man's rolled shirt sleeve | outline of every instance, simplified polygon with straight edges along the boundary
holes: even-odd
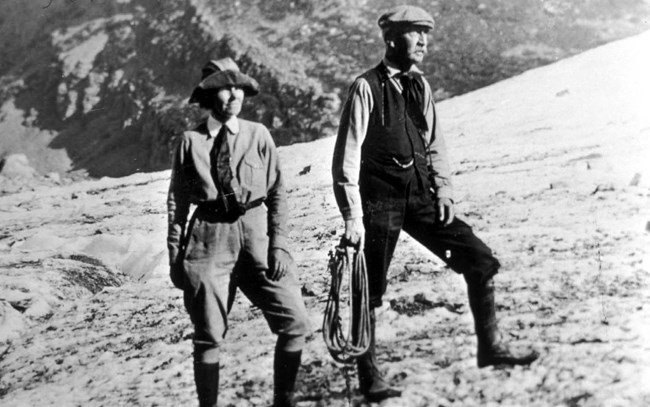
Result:
[[[445,140],[436,111],[430,85],[425,80],[425,100],[427,100],[424,113],[430,129],[434,129],[427,136],[428,145],[427,152],[432,169],[433,180],[434,184],[433,187],[438,198],[447,198],[453,201],[453,187],[451,181],[451,174]]]
[[[365,79],[359,78],[351,85],[347,101],[343,110],[333,156],[332,171],[334,195],[344,220],[359,218],[363,216],[361,200],[358,183],[361,159],[361,148],[367,132],[370,114],[372,107],[372,96],[370,87]]]
[[[189,198],[189,186],[185,178],[183,169],[185,160],[187,153],[187,140],[183,136],[178,143],[173,154],[171,180],[169,189],[167,202],[168,210],[168,232],[167,243],[169,254],[169,259],[170,265],[175,265],[179,260],[178,256],[181,250],[181,246],[190,205]]]

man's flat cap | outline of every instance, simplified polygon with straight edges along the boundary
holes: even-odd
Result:
[[[432,29],[434,28],[434,21],[431,15],[421,8],[414,6],[402,5],[390,9],[381,16],[378,21],[378,24],[381,29],[386,29],[395,26],[413,25],[422,26]]]
[[[201,80],[194,90],[190,98],[189,103],[197,103],[208,95],[210,90],[217,90],[224,87],[231,86],[239,87],[243,89],[246,96],[253,96],[259,93],[259,85],[256,80],[240,71],[236,63],[230,57],[217,60],[211,60],[206,63],[202,70]]]

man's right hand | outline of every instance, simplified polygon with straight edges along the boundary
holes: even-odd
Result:
[[[342,244],[349,246],[358,246],[359,250],[363,250],[364,244],[365,229],[364,228],[362,218],[353,218],[355,219],[345,220],[345,231],[342,240]]]
[[[173,284],[176,288],[183,290],[185,281],[185,275],[183,267],[183,261],[177,261],[170,266],[170,277]]]

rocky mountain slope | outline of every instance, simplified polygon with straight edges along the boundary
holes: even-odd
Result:
[[[263,93],[245,108],[244,116],[266,123],[280,146],[332,135],[346,90],[354,76],[378,62],[383,48],[376,22],[379,12],[398,3],[394,0],[367,1],[337,0],[242,0],[231,2],[200,0],[129,0],[109,1],[75,0],[3,0],[0,4],[0,159],[8,154],[23,154],[40,176],[54,172],[65,178],[84,176],[122,176],[136,172],[168,169],[170,139],[202,114],[185,103],[199,75],[200,66],[209,58],[230,56],[262,83]],[[469,0],[437,1],[413,0],[433,14],[437,21],[430,54],[423,67],[434,87],[438,100],[457,95],[608,42],[649,29],[650,4],[643,0],[519,0]],[[8,180],[0,174],[0,191],[11,192],[48,179]]]
[[[455,172],[458,212],[496,252],[504,267],[497,277],[498,311],[504,332],[514,344],[531,344],[543,354],[530,368],[478,369],[475,365],[475,339],[462,280],[407,236],[402,236],[390,272],[390,288],[379,314],[380,359],[388,377],[404,389],[403,397],[384,402],[382,406],[646,406],[650,404],[650,210],[650,116],[646,115],[650,89],[650,32],[612,43],[438,104]],[[194,404],[191,353],[191,324],[183,309],[181,294],[168,280],[165,262],[166,194],[170,172],[165,171],[36,188],[0,197],[0,401],[3,406],[173,406]],[[319,332],[329,280],[326,270],[327,252],[334,246],[343,227],[331,191],[329,171],[333,141],[332,137],[279,149],[288,181],[291,215],[290,236],[315,333],[309,337],[298,390],[300,407],[363,405],[352,369],[332,362]],[[257,310],[240,295],[232,313],[233,327],[225,343],[220,401],[227,406],[261,406],[270,404],[273,338]]]

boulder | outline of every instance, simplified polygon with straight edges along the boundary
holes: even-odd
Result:
[[[21,332],[25,326],[24,320],[20,312],[15,309],[6,301],[2,300],[0,303],[0,343],[19,337]]]
[[[8,178],[25,178],[27,179],[34,178],[36,174],[36,170],[30,166],[28,158],[25,154],[11,154],[4,157],[0,162],[0,174]]]

